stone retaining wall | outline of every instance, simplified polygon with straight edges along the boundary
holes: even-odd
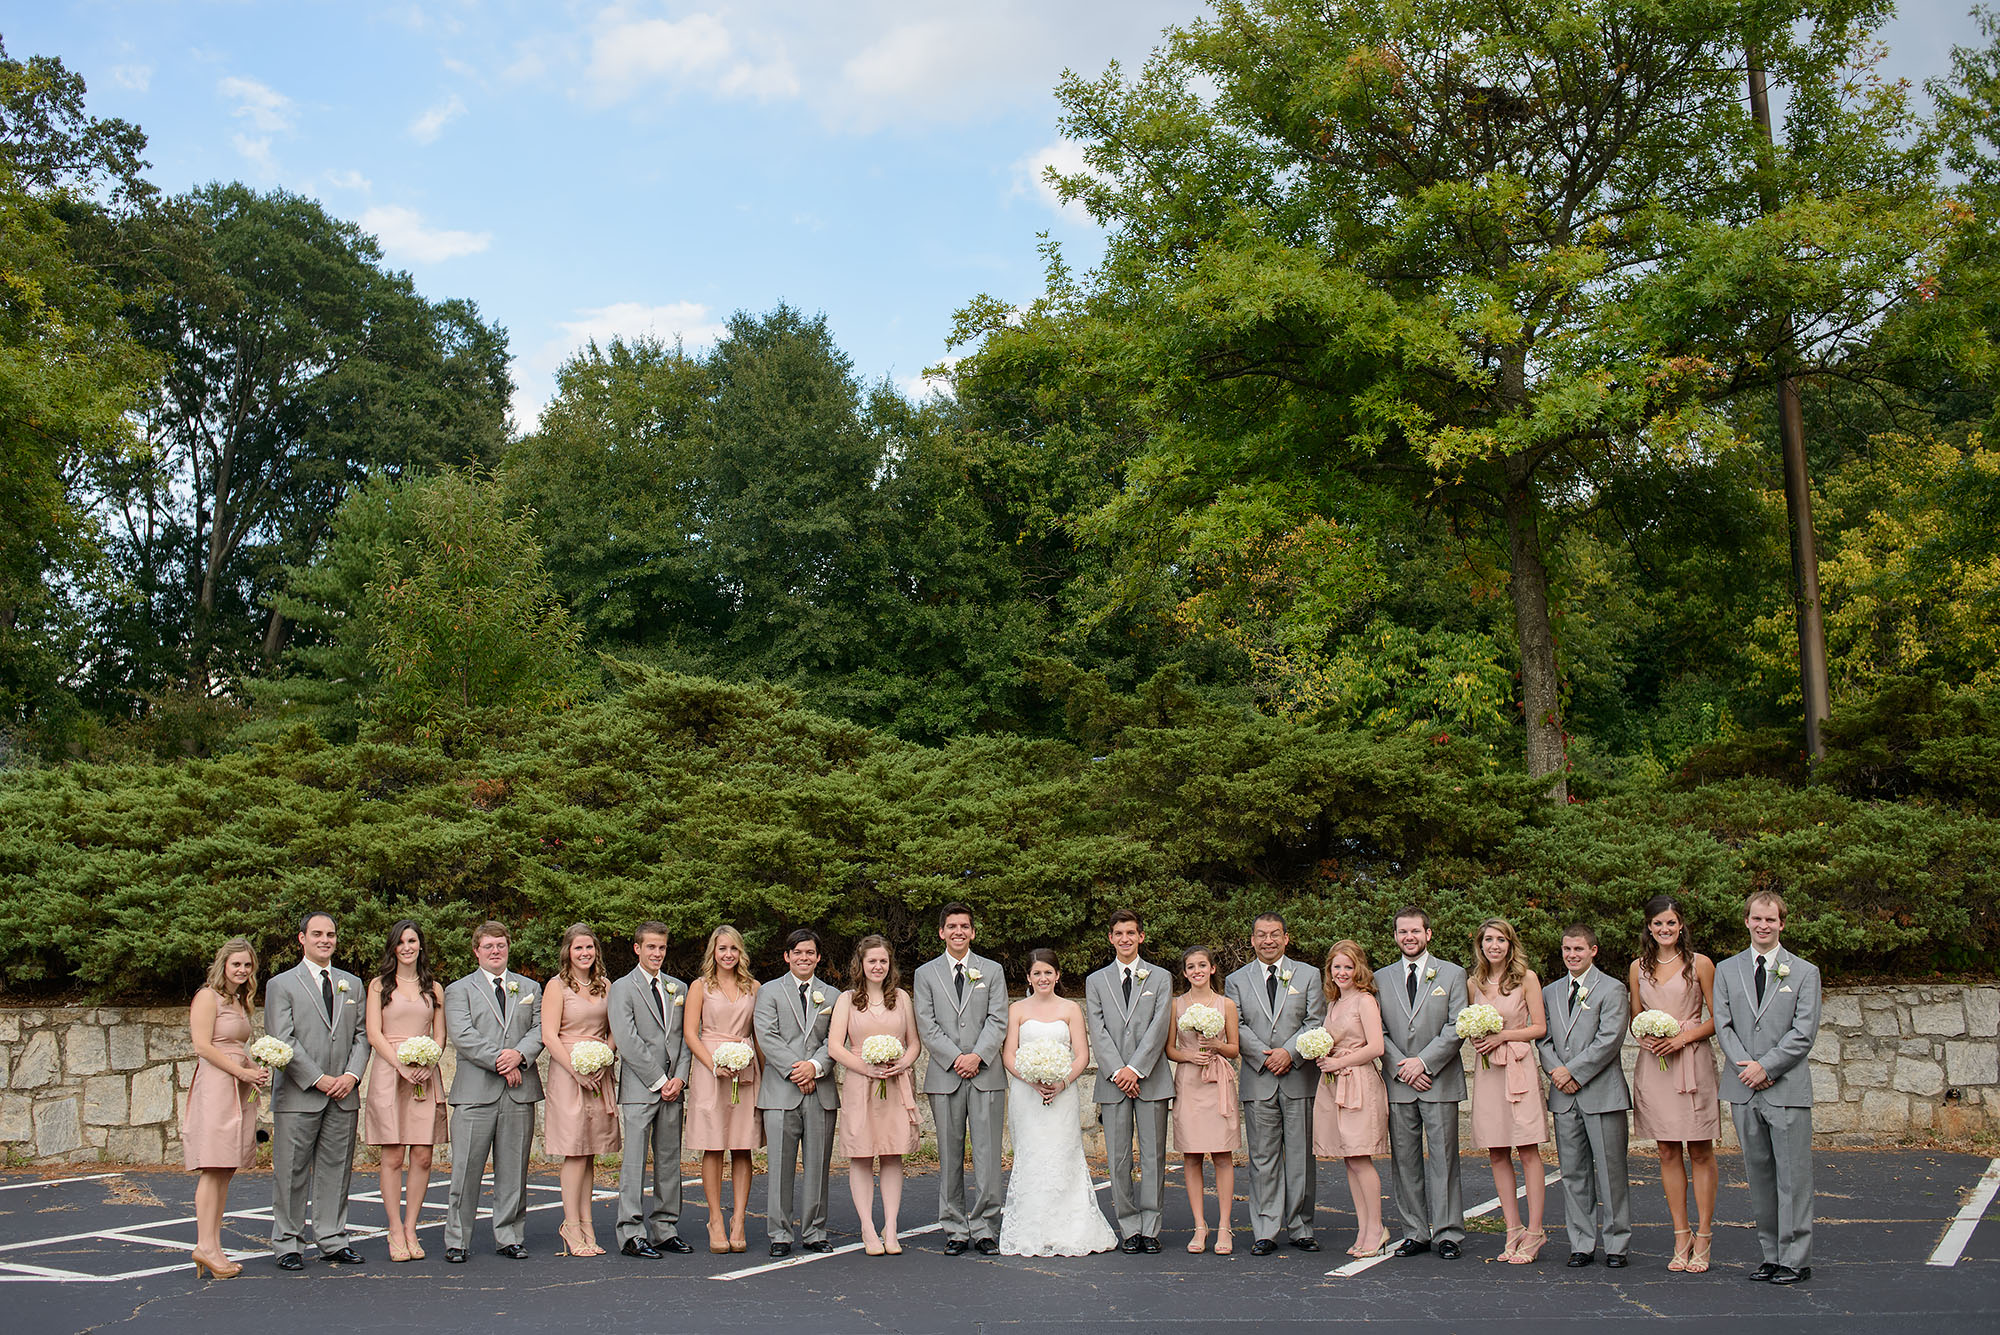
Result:
[[[179,1114],[195,1065],[183,1008],[100,1007],[0,1009],[0,1153],[12,1164],[79,1162],[179,1163]],[[1820,1034],[1811,1056],[1817,1134],[1829,1144],[1880,1144],[1919,1134],[1958,1138],[2000,1131],[2000,986],[1909,985],[1832,989],[1826,997]],[[1080,1084],[1087,1143],[1102,1148],[1088,1072]],[[926,1145],[934,1143],[927,1100],[919,1099]],[[1626,1045],[1627,1072],[1639,1051]],[[1724,1145],[1733,1143],[1728,1119],[1724,1118]]]

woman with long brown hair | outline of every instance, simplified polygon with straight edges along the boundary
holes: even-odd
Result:
[[[718,1069],[714,1051],[724,1043],[740,1043],[755,1048],[753,1020],[757,982],[751,973],[744,938],[732,925],[715,927],[704,946],[700,977],[691,985],[684,1011],[684,1038],[692,1058],[684,1144],[703,1153],[703,1188],[709,1211],[708,1226],[711,1253],[746,1251],[745,1218],[751,1181],[753,1152],[764,1144],[762,1122],[755,1103],[761,1068],[757,1057],[738,1071]],[[734,1206],[725,1230],[722,1200],[723,1162],[730,1159]]]
[[[1714,1143],[1720,1132],[1719,1082],[1711,1040],[1715,1030],[1713,1003],[1715,968],[1709,957],[1693,951],[1685,915],[1678,900],[1664,894],[1649,901],[1644,908],[1644,937],[1640,956],[1629,969],[1628,982],[1634,1014],[1655,1009],[1673,1016],[1681,1027],[1672,1037],[1643,1037],[1636,1040],[1644,1053],[1635,1064],[1632,1082],[1634,1105],[1632,1136],[1657,1141],[1662,1181],[1675,1233],[1675,1248],[1667,1270],[1702,1274],[1709,1268],[1718,1181]],[[1690,1229],[1688,1198],[1691,1177],[1695,1222]]]
[[[1231,1235],[1234,1187],[1234,1154],[1241,1142],[1241,1115],[1236,1060],[1240,1051],[1236,1004],[1214,987],[1219,975],[1210,950],[1198,946],[1185,951],[1180,968],[1189,988],[1173,1001],[1173,1025],[1165,1054],[1174,1062],[1175,1097],[1171,1115],[1174,1144],[1183,1157],[1184,1184],[1194,1222],[1194,1235],[1187,1248],[1193,1254],[1206,1249],[1209,1230],[1204,1209],[1203,1160],[1213,1163],[1217,1212],[1215,1253],[1226,1255],[1234,1250]],[[1222,1018],[1221,1031],[1209,1037],[1183,1025],[1189,1006],[1204,1005]]]
[[[910,994],[900,989],[900,969],[885,937],[871,934],[857,942],[848,969],[849,987],[836,1001],[828,1035],[828,1054],[851,1073],[842,1081],[839,1120],[841,1146],[849,1161],[850,1191],[860,1222],[867,1255],[901,1255],[897,1231],[904,1157],[917,1150],[919,1117],[911,1072],[922,1049]],[[893,1037],[902,1044],[902,1055],[889,1063],[871,1063],[861,1055],[867,1040],[882,1035]],[[884,1219],[879,1235],[873,1224],[874,1195],[878,1174]]]
[[[1475,1147],[1486,1148],[1508,1235],[1500,1260],[1514,1264],[1532,1264],[1544,1245],[1545,1171],[1539,1147],[1546,1130],[1546,1109],[1535,1042],[1548,1032],[1540,982],[1528,965],[1516,931],[1506,919],[1486,918],[1472,934],[1475,964],[1467,979],[1468,1004],[1485,1004],[1500,1012],[1504,1028],[1471,1041],[1481,1060],[1473,1075],[1471,1128]],[[1524,1227],[1518,1207],[1512,1157],[1517,1151],[1526,1188],[1527,1218]]]
[[[190,1039],[198,1060],[187,1099],[181,1130],[185,1168],[199,1173],[195,1196],[197,1243],[191,1254],[196,1271],[224,1280],[241,1273],[241,1264],[228,1260],[220,1237],[230,1183],[236,1171],[253,1167],[256,1159],[257,1090],[269,1086],[271,1072],[249,1060],[244,1047],[252,1035],[257,956],[249,939],[237,937],[223,943],[190,1007]]]
[[[566,1256],[599,1256],[605,1250],[596,1244],[592,1216],[592,1187],[596,1155],[617,1152],[622,1144],[613,1068],[607,1067],[582,1074],[575,1069],[573,1047],[588,1040],[614,1047],[609,1020],[609,980],[596,932],[586,923],[575,923],[567,929],[560,944],[558,972],[544,986],[542,1024],[543,1046],[550,1056],[545,1109],[545,1153],[562,1159],[560,1173],[564,1218],[559,1230]]]
[[[1381,1183],[1373,1158],[1390,1154],[1388,1093],[1377,1064],[1387,1050],[1376,983],[1363,946],[1351,939],[1339,941],[1328,952],[1323,967],[1323,988],[1328,1008],[1324,1025],[1334,1043],[1330,1052],[1315,1063],[1323,1075],[1315,1095],[1312,1148],[1316,1157],[1342,1159],[1356,1213],[1356,1240],[1347,1253],[1357,1258],[1375,1257],[1388,1247],[1391,1234],[1383,1222]]]
[[[418,1036],[433,1039],[442,1053],[446,1040],[442,985],[434,979],[423,934],[415,920],[403,919],[391,926],[379,968],[366,989],[366,1035],[372,1050],[363,1118],[364,1139],[378,1147],[380,1192],[387,1214],[390,1257],[396,1263],[425,1257],[417,1236],[436,1145],[448,1136],[445,1105],[438,1067],[403,1063],[398,1055],[402,1044]]]

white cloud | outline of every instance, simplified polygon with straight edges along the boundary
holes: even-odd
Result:
[[[271,136],[252,137],[239,133],[232,136],[232,143],[237,153],[267,174],[276,170],[271,155]]]
[[[1046,177],[1049,167],[1066,175],[1089,172],[1082,144],[1067,140],[1058,140],[1025,155],[1013,164],[1014,185],[1010,193],[1014,196],[1034,195],[1045,206],[1068,221],[1088,226],[1092,221],[1088,212],[1080,202],[1064,203],[1056,188]]]
[[[152,67],[145,65],[120,65],[112,68],[111,76],[116,83],[123,87],[142,93],[149,89]]]
[[[365,194],[372,191],[372,181],[354,169],[341,170],[329,169],[325,174],[325,179],[330,186],[336,189]]]
[[[445,102],[427,110],[411,122],[408,128],[408,134],[419,143],[426,144],[434,142],[450,122],[465,114],[467,109],[462,99],[455,93]]]
[[[696,345],[714,343],[727,330],[724,322],[714,319],[706,305],[685,301],[653,306],[629,301],[578,311],[579,320],[560,322],[559,326],[570,338],[569,352],[593,339],[602,347],[614,337],[628,340],[650,335],[667,342],[679,341]]]
[[[402,206],[386,205],[368,208],[360,216],[359,223],[363,230],[376,236],[388,257],[426,263],[434,263],[484,251],[492,240],[490,232],[474,232],[430,227],[419,212]]]
[[[896,388],[911,401],[921,403],[933,397],[950,398],[954,396],[954,388],[948,374],[932,375],[924,372],[912,375],[892,377]],[[929,369],[947,372],[963,359],[963,355],[946,356],[937,366]]]
[[[292,128],[294,104],[290,99],[258,81],[238,76],[227,76],[218,81],[217,90],[220,95],[236,103],[232,115],[249,121],[253,128],[266,134],[288,131]]]
[[[749,44],[760,49],[751,54],[717,15],[697,12],[679,20],[639,17],[616,5],[601,11],[595,19],[590,61],[583,73],[589,97],[603,103],[630,97],[653,85],[665,85],[669,90],[700,89],[730,97],[745,96],[765,100],[797,96],[801,84],[781,44],[759,39]]]

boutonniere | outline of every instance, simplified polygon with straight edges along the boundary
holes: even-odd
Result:
[[[1789,965],[1780,961],[1775,967],[1775,976],[1781,980],[1788,978],[1790,971]]]
[[[1280,970],[1279,977],[1280,981],[1289,984],[1292,980],[1294,972],[1288,969]]]
[[[1150,969],[1141,967],[1134,970],[1134,978],[1142,982],[1150,976]]]
[[[338,993],[344,994],[349,991],[349,984],[344,980],[336,982],[335,989]],[[1783,977],[1782,973],[1778,976]]]
[[[669,981],[664,984],[664,988],[667,994],[678,997],[681,989],[679,984],[675,982]]]
[[[810,995],[811,1002],[816,1006],[825,1006],[825,1001],[824,993],[819,990],[813,990]]]
[[[520,992],[520,986],[518,982],[510,980],[506,985],[506,989],[509,994],[517,996]]]
[[[1577,995],[1579,1002],[1587,1000],[1592,990],[1586,986],[1578,986]]]
[[[1424,975],[1424,981],[1434,981],[1437,976],[1437,971],[1434,966],[1427,969]]]
[[[975,968],[966,968],[965,975],[968,980],[974,983],[980,982],[982,978],[981,972]]]

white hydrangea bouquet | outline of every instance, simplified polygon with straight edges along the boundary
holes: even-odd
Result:
[[[440,1045],[428,1036],[419,1035],[405,1040],[397,1048],[397,1059],[402,1065],[427,1068],[436,1067],[441,1061],[443,1053]],[[430,1096],[427,1083],[418,1083],[413,1098],[417,1100],[427,1100]]]
[[[905,1049],[900,1039],[891,1034],[877,1034],[868,1036],[862,1043],[860,1054],[863,1061],[873,1065],[889,1066],[902,1059]],[[876,1079],[876,1097],[883,1100],[887,1098],[887,1079]]]
[[[731,1105],[739,1104],[741,1095],[741,1074],[754,1060],[755,1053],[750,1044],[738,1041],[729,1041],[720,1044],[713,1050],[714,1063],[717,1074],[727,1073],[731,1075]]]
[[[587,1076],[609,1069],[615,1060],[615,1052],[609,1045],[600,1041],[585,1039],[571,1046],[570,1052],[571,1066],[578,1075]]]
[[[1680,1024],[1674,1016],[1658,1009],[1648,1009],[1637,1014],[1631,1022],[1630,1031],[1635,1038],[1668,1038],[1677,1036],[1680,1032]],[[1658,1060],[1662,1071],[1667,1070],[1667,1058],[1659,1055]]]
[[[1506,1026],[1503,1018],[1494,1006],[1478,1003],[1466,1007],[1457,1013],[1454,1030],[1461,1039],[1472,1040],[1501,1032]],[[1490,1067],[1489,1059],[1482,1053],[1481,1058],[1481,1069]]]
[[[1071,1069],[1073,1054],[1069,1046],[1051,1039],[1039,1039],[1019,1045],[1016,1053],[1015,1066],[1017,1074],[1028,1083],[1043,1086],[1056,1086],[1067,1080]]]
[[[264,1035],[248,1046],[247,1055],[254,1061],[274,1070],[282,1068],[289,1063],[293,1056],[293,1047],[269,1035]]]
[[[1301,1033],[1296,1040],[1296,1045],[1301,1057],[1308,1061],[1315,1062],[1331,1053],[1334,1046],[1332,1036],[1324,1027],[1314,1027]],[[1323,1078],[1330,1085],[1334,1078],[1332,1073],[1328,1073]]]
[[[1224,1032],[1225,1020],[1221,1009],[1194,1002],[1184,1009],[1178,1027],[1209,1039],[1218,1037]]]

